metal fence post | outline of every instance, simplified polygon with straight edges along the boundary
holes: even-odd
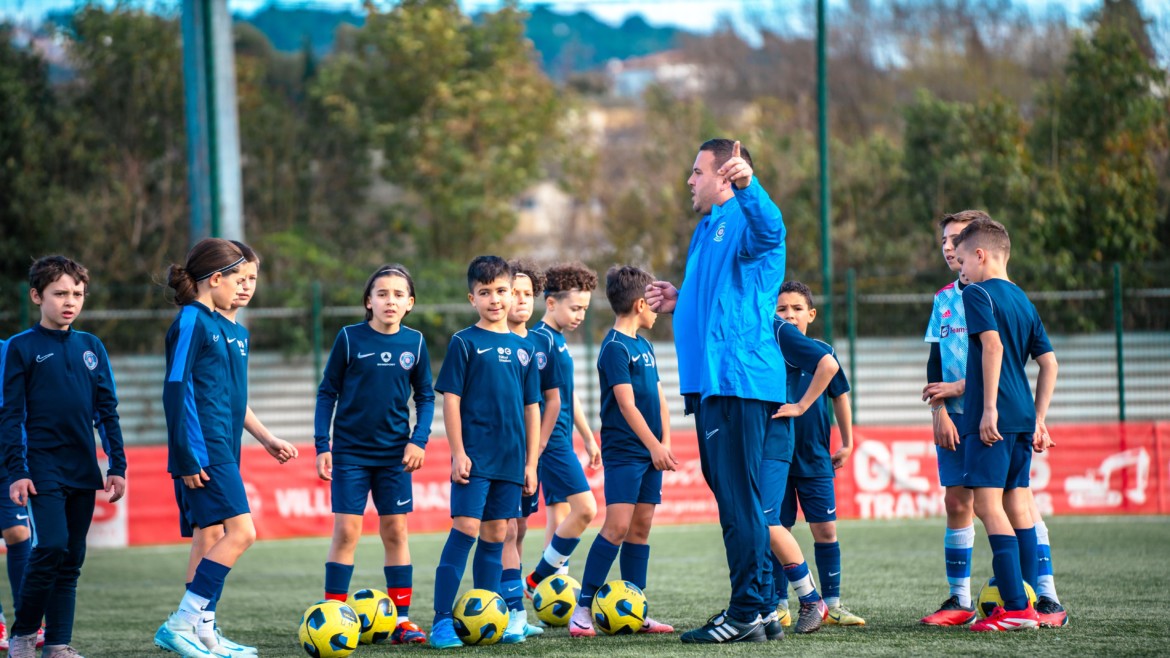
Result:
[[[851,391],[851,420],[855,421],[858,407],[856,372],[856,343],[857,339],[856,322],[856,303],[857,299],[855,277],[855,270],[851,268],[846,271],[846,291],[847,325],[849,369],[849,376]]]
[[[323,339],[323,311],[322,288],[320,280],[315,280],[312,285],[312,324],[311,335],[315,378],[319,380],[323,372],[323,355],[322,351]]]
[[[1119,420],[1123,422],[1126,420],[1125,379],[1124,364],[1124,348],[1123,344],[1124,330],[1123,323],[1124,319],[1123,312],[1123,289],[1121,263],[1115,262],[1113,266],[1113,282],[1114,314],[1117,372],[1118,402]]]

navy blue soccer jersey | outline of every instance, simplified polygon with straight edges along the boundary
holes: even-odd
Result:
[[[826,344],[807,337],[794,325],[775,315],[773,322],[773,331],[787,368],[787,381],[786,385],[788,401],[798,400],[793,389],[794,376],[798,378],[801,372],[813,374],[822,358],[832,351]],[[783,423],[783,431],[775,431],[770,433],[764,447],[763,458],[790,461],[794,455],[793,424],[790,419],[769,419],[771,423]]]
[[[317,454],[332,451],[334,463],[370,466],[387,466],[400,463],[407,443],[426,448],[434,413],[434,396],[429,355],[423,334],[403,325],[395,334],[381,334],[365,322],[342,328],[336,338],[318,390],[314,432]],[[413,393],[417,422],[412,432],[409,421],[409,403]],[[330,447],[330,421],[333,431]]]
[[[962,297],[970,339],[967,367],[963,417],[959,429],[962,436],[979,434],[984,405],[983,352],[980,334],[990,331],[997,331],[1004,348],[996,405],[998,416],[997,428],[1001,434],[1034,432],[1036,422],[1034,402],[1025,367],[1029,357],[1034,359],[1053,350],[1037,310],[1018,286],[1004,279],[992,279],[979,283],[973,283],[964,288]]]
[[[843,369],[834,375],[823,394],[819,396],[804,414],[794,419],[795,446],[789,475],[799,477],[833,477],[835,473],[832,466],[830,443],[831,425],[826,397],[835,399],[851,391]],[[813,375],[799,370],[789,370],[789,383],[793,401],[800,400],[807,391]],[[831,347],[820,341],[815,341],[825,346],[836,359]]]
[[[248,361],[250,334],[244,326],[217,313],[216,317],[220,324],[227,343],[231,366],[230,370],[232,386],[232,428],[233,436],[242,439],[245,418],[248,405]]]
[[[532,360],[536,365],[539,375],[540,384],[539,388],[542,392],[561,388],[560,372],[556,367],[551,367],[551,361],[549,355],[549,349],[555,349],[547,339],[547,335],[538,335],[529,330],[527,334],[521,338],[531,344],[532,352]],[[544,410],[544,402],[543,397],[540,406],[542,414]]]
[[[542,376],[542,390],[549,390],[555,386],[547,385],[543,377],[544,371],[550,371],[547,381],[556,383],[560,393],[560,408],[555,426],[549,440],[549,445],[564,447],[572,444],[574,394],[574,362],[568,348],[563,334],[541,321],[535,325],[528,335],[539,352],[547,353],[548,365],[540,369]],[[540,364],[538,355],[538,369]]]
[[[525,406],[539,403],[541,396],[539,376],[530,352],[532,346],[529,341],[510,332],[498,333],[472,326],[453,335],[434,389],[442,393],[450,393],[460,397],[460,416],[464,448],[472,463],[471,475],[523,484],[526,452]]]
[[[613,388],[618,385],[631,384],[636,407],[657,439],[662,440],[661,406],[659,392],[659,377],[653,345],[642,336],[630,337],[611,328],[602,341],[597,360],[601,391],[601,450],[605,465],[643,462],[650,459],[649,451],[627,422],[620,409]]]
[[[82,489],[102,489],[104,484],[95,449],[94,430],[96,425],[109,461],[108,475],[125,476],[126,464],[118,413],[114,378],[104,344],[94,335],[74,330],[52,330],[39,325],[14,336],[0,348],[0,439],[9,483],[30,477],[37,486],[52,483]]]
[[[191,302],[180,310],[166,336],[166,377],[163,390],[163,401],[167,424],[168,446],[168,472],[177,477],[195,475],[208,466],[240,462],[240,435],[235,428],[232,397],[235,389],[232,372],[233,362],[223,324],[212,310],[198,302]]]

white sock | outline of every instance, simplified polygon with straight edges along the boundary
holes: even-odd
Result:
[[[1042,564],[1040,570],[1049,572],[1038,574],[1036,591],[1037,596],[1046,597],[1059,604],[1059,599],[1056,592],[1052,571],[1051,552],[1048,529],[1044,521],[1039,521],[1035,525],[1040,556],[1042,560],[1047,560],[1047,565]]]
[[[567,575],[569,572],[570,559],[566,557],[565,562],[556,570],[555,575]]]
[[[198,624],[196,626],[196,633],[202,643],[209,649],[213,649],[218,643],[215,633],[215,612],[205,611],[201,613]]]
[[[210,600],[187,590],[180,604],[178,611],[178,615],[183,622],[193,627],[199,624],[201,615],[210,601]]]
[[[548,564],[556,567],[558,572],[561,568],[565,568],[566,563],[569,558],[569,555],[562,554],[553,548],[553,545],[550,543],[543,553],[543,558]]]

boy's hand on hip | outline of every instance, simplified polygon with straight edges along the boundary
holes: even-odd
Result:
[[[37,495],[37,491],[31,479],[25,478],[16,481],[11,484],[9,489],[10,499],[16,504],[23,507],[28,503],[30,496]]]
[[[108,493],[110,493],[109,502],[114,503],[123,498],[125,494],[127,486],[127,481],[123,476],[109,475],[107,479],[104,490]]]

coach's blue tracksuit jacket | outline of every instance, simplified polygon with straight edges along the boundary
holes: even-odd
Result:
[[[751,184],[722,205],[713,207],[711,214],[702,218],[695,230],[688,251],[685,274],[674,315],[674,327],[681,393],[783,402],[787,399],[783,357],[773,335],[772,324],[776,300],[786,269],[785,228],[781,213],[754,176]]]
[[[126,462],[118,414],[114,380],[107,353],[101,341],[94,335],[74,330],[57,331],[45,328],[39,324],[13,337],[0,348],[0,380],[3,384],[0,400],[0,440],[9,483],[29,477],[38,488],[47,483],[80,489],[103,489],[104,481],[96,456],[94,430],[96,425],[109,461],[108,475],[126,476]]]

